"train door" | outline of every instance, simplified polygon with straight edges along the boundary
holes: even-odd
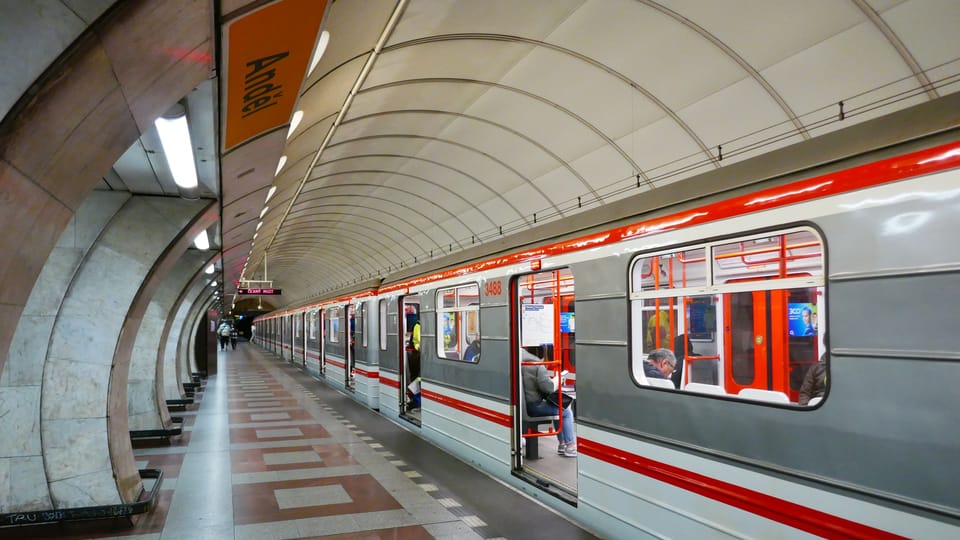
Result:
[[[347,304],[346,307],[347,334],[345,346],[345,386],[351,390],[355,390],[356,348],[356,306],[352,304]]]
[[[309,332],[308,328],[309,320],[309,312],[305,311],[298,315],[298,322],[301,333],[301,339],[299,344],[301,348],[301,355],[299,358],[301,366],[306,367],[307,354],[308,348],[308,340]]]
[[[318,372],[319,376],[325,376],[326,372],[326,336],[328,335],[327,322],[327,310],[322,308],[318,310],[318,323],[319,327],[318,342]]]
[[[816,308],[822,295],[822,289],[815,287],[739,292],[724,295],[724,312],[729,314],[724,327],[725,356],[730,360],[730,368],[725,374],[725,385],[729,392],[736,393],[746,388],[784,392],[794,403],[798,398],[805,371],[817,361],[818,343],[816,329],[819,325]]]
[[[576,379],[568,376],[575,357],[574,277],[570,269],[565,268],[521,276],[512,282],[511,334],[512,364],[511,374],[514,399],[514,430],[519,436],[514,440],[515,474],[530,479],[537,485],[562,497],[576,496],[578,469],[575,417],[576,405]],[[545,386],[553,386],[554,392],[547,392]],[[556,404],[568,405],[561,410]]]
[[[418,294],[401,297],[399,301],[399,307],[403,317],[399,320],[403,331],[398,333],[400,339],[399,394],[400,415],[419,425],[420,421],[420,371],[421,367],[420,318],[420,299]]]

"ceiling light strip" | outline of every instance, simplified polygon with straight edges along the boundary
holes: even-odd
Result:
[[[261,260],[265,259],[266,253],[272,245],[279,231],[297,200],[317,163],[349,109],[355,96],[361,88],[386,42],[396,27],[406,7],[408,0],[399,0],[377,43],[362,69],[354,85],[348,94],[340,111],[330,128],[326,136],[306,171],[295,193],[280,219],[269,241],[264,248]]]

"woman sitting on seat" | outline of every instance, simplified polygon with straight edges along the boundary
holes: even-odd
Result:
[[[547,401],[547,396],[554,392],[561,382],[558,377],[551,378],[543,365],[523,365],[521,369],[524,396],[527,415],[532,416],[552,416],[560,414],[558,406]],[[554,427],[558,432],[557,436],[559,444],[557,454],[567,457],[577,457],[576,441],[574,431],[574,419],[571,407],[567,405],[562,414],[562,430],[560,421],[554,420]],[[521,362],[542,362],[540,358],[524,348],[521,353]]]

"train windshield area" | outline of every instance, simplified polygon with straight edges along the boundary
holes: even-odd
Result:
[[[642,255],[632,262],[631,277],[633,376],[640,385],[796,406],[814,406],[822,400],[827,393],[827,363],[825,327],[824,245],[814,230],[803,228],[702,244],[675,250]]]
[[[561,496],[577,495],[577,452],[575,419],[576,403],[575,316],[574,277],[568,268],[521,276],[515,282],[516,318],[514,328],[518,349],[515,357],[517,364],[515,385],[518,402],[514,421],[518,435],[515,441],[515,471],[522,476],[527,476],[538,485]]]

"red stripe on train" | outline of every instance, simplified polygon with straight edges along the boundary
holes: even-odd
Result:
[[[362,376],[369,378],[377,379],[379,377],[379,373],[375,371],[369,371],[359,368],[355,367],[354,372]]]
[[[680,229],[835,195],[946,170],[960,166],[960,143],[955,142],[928,149],[759,191],[719,202],[605,231],[514,253],[468,265],[384,286],[379,289],[380,294],[491,269],[607,245],[622,241]]]
[[[388,378],[379,375],[379,380],[381,384],[384,384],[391,387],[399,389],[399,381]]]
[[[431,391],[427,390],[421,390],[422,397],[430,400],[478,417],[508,428],[512,427],[513,421],[511,416],[488,409],[460,400]]]
[[[775,497],[634,454],[581,437],[577,440],[579,453],[672,485],[786,525],[826,538],[855,539],[906,539],[901,536]]]
[[[345,364],[338,361],[327,358],[326,361],[327,364],[335,366],[341,368],[341,369],[345,368]]]

